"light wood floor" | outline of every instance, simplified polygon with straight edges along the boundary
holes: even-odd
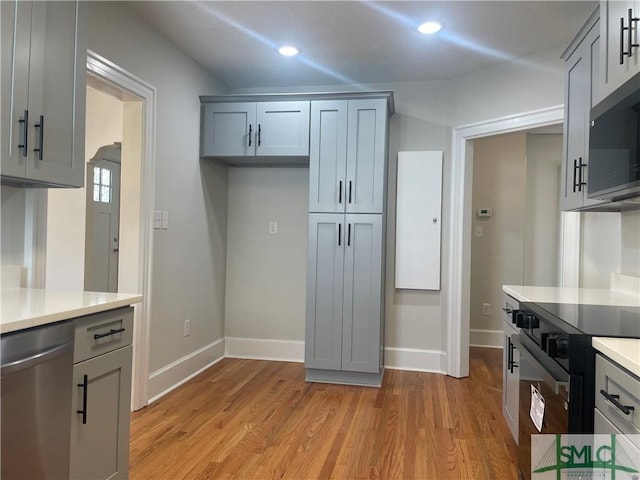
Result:
[[[303,479],[513,479],[517,478],[514,442],[501,413],[501,349],[471,348],[471,376],[462,380],[435,374],[386,370],[382,389],[305,383],[303,364],[226,359],[143,410],[133,414],[131,432],[130,479],[270,479],[274,478]]]

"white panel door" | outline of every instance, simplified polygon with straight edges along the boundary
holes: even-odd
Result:
[[[438,151],[398,152],[396,219],[396,253],[395,288],[402,289],[439,290],[440,286],[442,171],[443,151]]]

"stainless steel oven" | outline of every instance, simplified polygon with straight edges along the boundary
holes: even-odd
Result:
[[[541,355],[538,347],[527,337],[523,335],[513,335],[512,341],[519,354],[519,392],[518,461],[521,479],[531,479],[531,435],[538,434],[568,433],[569,429],[569,388],[570,378],[569,374],[551,360]],[[544,412],[541,423],[537,427],[531,414],[532,400],[535,395],[540,395],[544,402]]]

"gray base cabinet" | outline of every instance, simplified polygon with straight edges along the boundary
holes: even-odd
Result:
[[[1,163],[3,183],[80,187],[84,185],[84,148],[86,53],[86,4],[75,1],[45,2],[3,1],[1,7],[2,35],[1,52],[2,98]]]
[[[519,398],[519,364],[520,362],[518,350],[512,342],[511,337],[519,333],[512,323],[512,312],[519,308],[519,302],[508,295],[505,295],[503,325],[503,393],[502,412],[514,439],[518,444]]]
[[[123,308],[78,319],[76,325],[74,356],[70,461],[70,479],[128,479],[132,359],[132,308]]]
[[[381,312],[383,256],[382,243],[382,215],[311,214],[309,230],[306,338],[305,362],[306,368],[378,374],[381,369]]]
[[[325,98],[311,101],[311,131],[309,161],[310,182],[305,361],[307,381],[380,386],[383,374],[384,332],[384,314],[385,216],[388,143],[388,115],[394,111],[388,92],[362,98]]]

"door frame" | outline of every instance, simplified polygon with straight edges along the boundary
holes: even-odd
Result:
[[[135,306],[134,315],[134,338],[132,384],[132,409],[137,410],[148,404],[149,348],[151,309],[151,290],[153,247],[153,213],[155,193],[155,165],[156,107],[157,92],[156,88],[103,57],[88,49],[87,56],[87,72],[139,98],[142,102],[142,154],[141,165],[139,242],[138,249],[138,293],[142,293],[143,301]]]
[[[447,360],[446,375],[461,378],[469,375],[470,288],[472,191],[473,163],[473,150],[467,143],[474,139],[562,123],[564,119],[564,104],[452,128],[451,169],[449,219],[449,236],[448,271],[445,320],[447,324],[447,338],[446,343]],[[561,264],[564,256],[561,248]]]

